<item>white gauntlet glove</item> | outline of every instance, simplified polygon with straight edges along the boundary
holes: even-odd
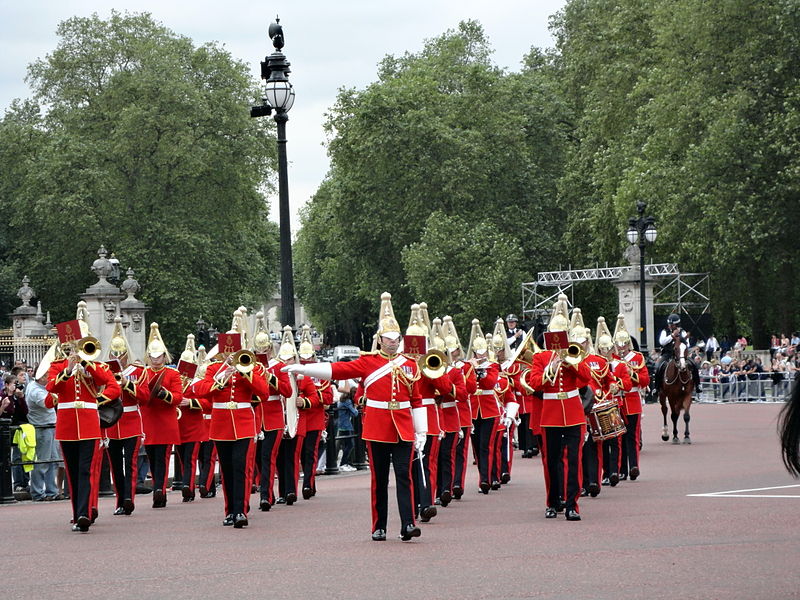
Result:
[[[427,429],[428,425],[427,420],[427,408],[423,406],[418,408],[412,408],[412,417],[415,433],[415,440],[414,445],[418,452],[421,452],[425,445],[427,436]]]

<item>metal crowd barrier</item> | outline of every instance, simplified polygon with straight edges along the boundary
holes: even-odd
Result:
[[[738,380],[734,377],[719,377],[715,378],[701,377],[701,390],[698,400],[704,402],[784,402],[789,400],[795,380],[794,373],[785,373],[782,378],[773,378],[773,373],[762,373],[759,378]]]

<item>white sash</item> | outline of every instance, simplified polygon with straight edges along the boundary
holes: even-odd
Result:
[[[399,355],[379,368],[364,379],[364,391],[366,392],[371,385],[387,374],[391,372],[392,366],[400,367],[407,359],[404,355]]]

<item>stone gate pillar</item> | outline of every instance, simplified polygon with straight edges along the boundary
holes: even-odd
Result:
[[[619,314],[624,315],[626,325],[630,334],[641,343],[641,304],[640,295],[641,291],[639,256],[639,248],[631,245],[625,255],[631,263],[631,268],[627,270],[613,283],[618,288]],[[645,275],[644,285],[647,338],[646,342],[648,351],[654,350],[655,342],[653,303],[655,280],[651,277]]]

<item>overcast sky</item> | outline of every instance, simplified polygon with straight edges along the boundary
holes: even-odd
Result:
[[[0,107],[4,112],[14,98],[27,98],[31,92],[24,80],[28,64],[54,50],[58,42],[55,32],[58,23],[72,16],[88,16],[95,12],[102,18],[108,18],[112,8],[121,11],[146,12],[177,34],[192,38],[197,45],[216,40],[236,58],[252,65],[253,78],[259,77],[259,63],[273,49],[267,34],[268,24],[279,14],[285,35],[284,52],[291,64],[290,78],[297,93],[287,126],[290,198],[294,233],[297,228],[297,211],[315,192],[329,168],[322,127],[325,111],[333,105],[339,87],[363,88],[376,79],[376,66],[386,54],[399,55],[420,50],[424,40],[440,35],[463,20],[474,19],[482,24],[494,51],[495,65],[517,72],[522,58],[533,45],[542,49],[554,45],[548,29],[548,18],[563,7],[567,0],[496,0],[492,2],[472,0],[338,0],[278,0],[271,2],[232,0],[115,0],[0,0]],[[277,198],[272,198],[271,219],[278,221]]]

